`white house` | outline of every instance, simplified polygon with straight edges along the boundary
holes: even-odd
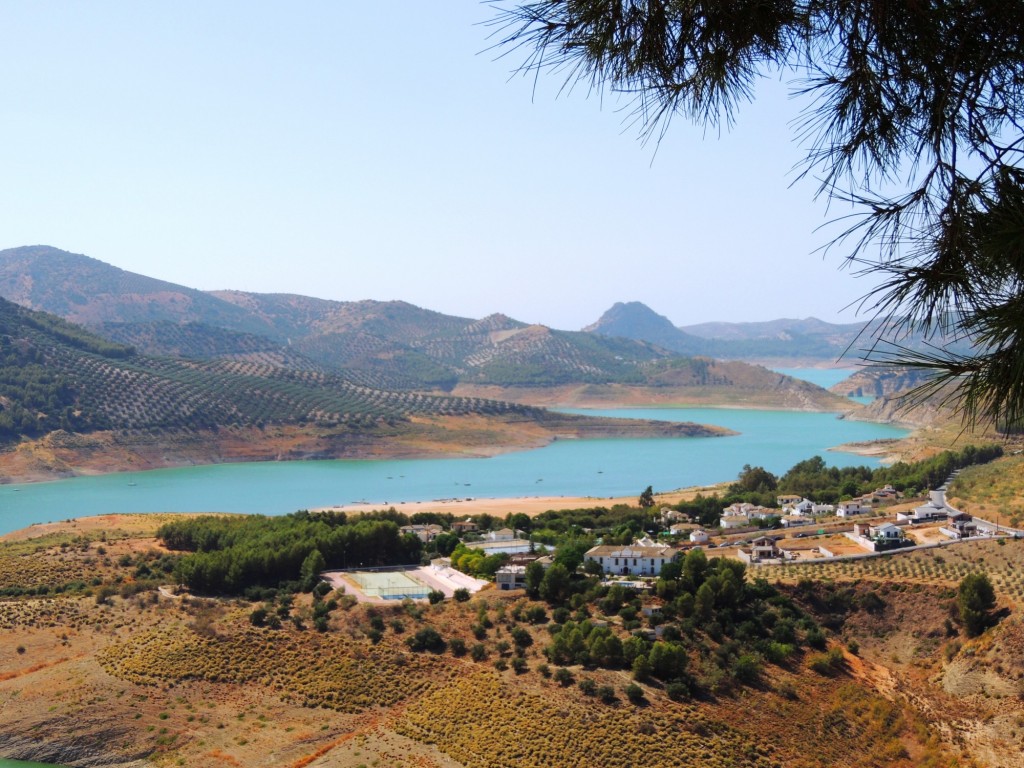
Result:
[[[947,517],[948,509],[946,506],[944,492],[940,490],[936,490],[929,493],[929,501],[926,503],[917,507],[910,513],[900,513],[896,516],[898,520],[906,520],[912,522],[920,522],[930,520],[939,519]]]
[[[720,528],[725,529],[748,527],[751,523],[750,519],[744,515],[723,515],[720,519]]]
[[[744,516],[749,519],[764,518],[781,515],[780,510],[752,504],[747,502],[735,503],[723,509],[722,516]]]
[[[790,514],[810,516],[816,516],[830,514],[835,511],[835,506],[828,504],[819,504],[807,499],[803,499],[795,504],[787,506],[784,510]]]
[[[495,581],[496,585],[499,590],[509,590],[525,588],[526,584],[526,566],[518,565],[505,565],[497,570],[495,574]]]
[[[885,541],[898,541],[904,539],[904,534],[902,529],[894,524],[889,522],[870,527],[870,537],[877,539],[881,539]]]
[[[444,532],[443,528],[439,525],[433,524],[419,524],[403,526],[399,529],[402,534],[411,534],[416,536],[424,543],[432,541],[438,536]]]
[[[775,559],[779,559],[783,557],[783,552],[777,545],[774,538],[766,536],[756,538],[752,541],[750,549],[750,557],[752,562],[759,562],[763,560]]]
[[[704,529],[698,529],[691,532],[689,536],[690,543],[698,544],[706,544],[709,540],[709,535]]]
[[[637,544],[629,545],[601,545],[593,547],[585,553],[585,560],[596,562],[605,574],[658,576],[665,564],[675,559],[680,552],[670,547],[660,546],[641,546]]]
[[[517,538],[517,532],[508,528],[504,528],[496,531],[490,531],[485,534],[485,539],[489,541],[510,541]]]
[[[871,512],[871,508],[870,504],[866,504],[858,500],[841,502],[836,509],[835,513],[837,517],[847,517],[862,514],[867,514]]]
[[[661,511],[660,519],[663,524],[668,524],[686,522],[690,520],[690,516],[686,514],[670,508],[664,507]]]

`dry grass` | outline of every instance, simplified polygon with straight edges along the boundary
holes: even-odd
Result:
[[[1008,456],[998,461],[985,465],[970,467],[962,471],[949,490],[950,501],[957,508],[987,520],[1012,527],[1021,527],[1024,522],[1024,456]]]

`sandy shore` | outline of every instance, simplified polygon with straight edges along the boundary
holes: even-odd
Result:
[[[610,507],[618,504],[637,505],[638,495],[611,497],[585,496],[538,496],[503,498],[453,498],[428,501],[388,504],[386,508],[391,508],[408,515],[425,512],[467,516],[487,513],[497,517],[520,513],[534,516],[549,510],[575,509],[593,507]],[[676,504],[682,501],[692,500],[697,494],[722,493],[729,483],[722,483],[714,485],[693,487],[655,494],[655,506]],[[381,508],[380,505],[364,504],[325,507],[317,511],[344,511],[348,513],[366,512]]]

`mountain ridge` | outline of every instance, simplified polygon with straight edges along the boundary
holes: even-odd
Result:
[[[0,251],[0,296],[79,321],[106,338],[136,346],[140,352],[201,360],[226,360],[276,365],[295,370],[337,374],[365,386],[394,391],[451,392],[459,386],[514,388],[528,402],[530,391],[570,385],[607,385],[648,388],[707,386],[709,382],[682,372],[697,370],[690,361],[656,341],[528,325],[498,312],[481,319],[450,316],[400,301],[341,302],[283,293],[259,294],[236,290],[203,292],[126,272],[89,257],[39,245]],[[772,392],[787,387],[805,390],[804,384],[790,380],[779,384],[778,375],[761,369],[716,376],[715,386],[728,388],[741,378],[744,388]],[[807,407],[828,410],[842,408],[843,400],[822,390],[797,399]],[[62,265],[59,274],[53,275],[53,263]],[[29,283],[20,278],[25,273],[35,276]]]

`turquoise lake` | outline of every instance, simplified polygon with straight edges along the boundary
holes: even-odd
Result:
[[[827,449],[847,442],[900,437],[908,432],[891,426],[837,419],[836,414],[781,411],[696,408],[633,408],[585,412],[593,414],[716,424],[742,433],[731,437],[672,439],[611,439],[558,441],[544,448],[486,458],[344,461],[273,462],[213,465],[77,478],[47,483],[0,485],[0,534],[36,523],[112,512],[196,512],[211,511],[283,514],[300,509],[365,502],[378,506],[399,502],[452,498],[544,496],[583,496],[604,497],[637,494],[650,484],[657,492],[734,479],[744,464],[759,465],[779,474],[801,460],[820,454],[830,465],[877,465],[877,460]]]

